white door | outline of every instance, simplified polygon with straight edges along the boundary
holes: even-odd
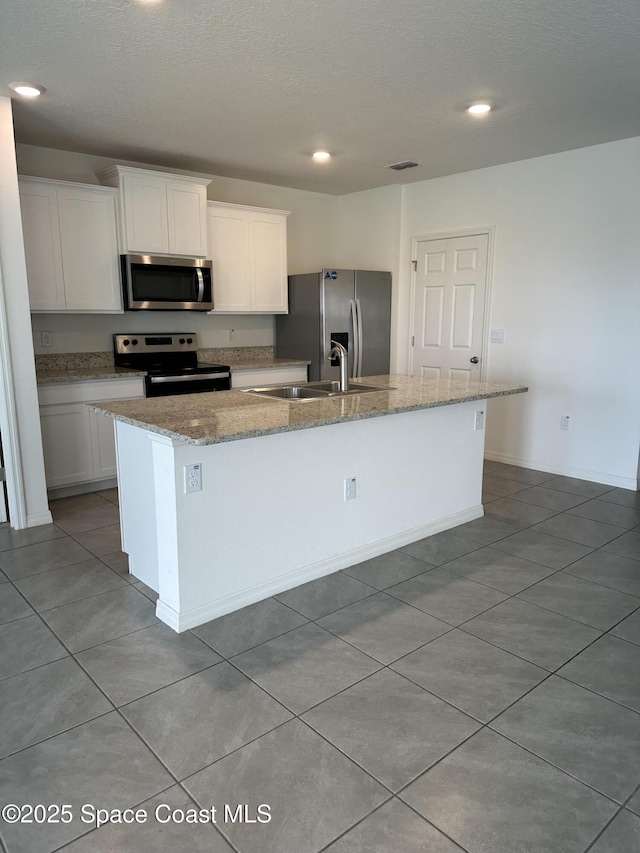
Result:
[[[480,379],[483,339],[484,311],[487,273],[488,234],[419,241],[417,245],[417,257],[413,308],[412,351],[412,374],[430,379],[465,380]]]

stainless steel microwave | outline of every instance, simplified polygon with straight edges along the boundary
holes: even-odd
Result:
[[[121,256],[124,303],[126,310],[172,310],[208,311],[213,309],[212,263],[210,260],[174,257],[126,254]]]

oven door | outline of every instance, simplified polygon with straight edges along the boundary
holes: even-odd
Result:
[[[208,260],[140,255],[122,255],[122,266],[125,306],[127,310],[179,310],[208,311],[213,308],[212,281],[212,262]]]
[[[226,371],[216,371],[218,372],[176,375],[149,375],[145,377],[145,392],[147,397],[154,397],[226,390],[231,388],[230,373]]]

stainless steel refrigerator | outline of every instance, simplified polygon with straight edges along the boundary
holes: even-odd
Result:
[[[350,377],[389,374],[390,352],[391,272],[333,269],[328,268],[316,273],[300,274],[289,277],[289,314],[276,316],[276,357],[305,359],[310,361],[309,380],[330,380],[339,378],[339,361],[327,359],[333,340],[344,345],[349,353]]]

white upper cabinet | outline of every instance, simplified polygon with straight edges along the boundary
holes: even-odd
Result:
[[[208,202],[208,227],[209,255],[213,264],[214,313],[288,313],[287,277],[287,247],[286,224],[289,211],[270,210],[217,202]]]
[[[121,210],[123,226],[123,252],[130,253],[168,254],[169,249],[166,183],[162,180],[136,173],[134,174],[124,174],[121,179]]]
[[[122,166],[115,166],[97,175],[102,183],[120,189],[120,202],[122,249],[124,253],[207,257],[207,208],[206,187],[211,181],[194,177],[187,177]]]
[[[122,309],[122,303],[116,223],[116,200],[113,194],[104,195],[103,189],[59,188],[57,192],[66,306],[67,310],[88,311],[117,311]]]
[[[56,185],[52,184],[26,180],[21,178],[19,183],[22,220],[30,305],[32,310],[52,311],[65,310],[65,299]]]
[[[35,312],[50,312],[119,313],[123,311],[118,257],[116,191],[102,187],[36,178],[21,177],[19,182],[27,272],[31,310]]]
[[[168,180],[167,185],[167,202],[169,253],[199,257],[207,257],[207,204],[206,187],[209,181],[201,183],[193,183],[189,181],[178,181]]]

